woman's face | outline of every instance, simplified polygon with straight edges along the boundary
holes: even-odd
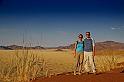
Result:
[[[82,40],[83,38],[84,37],[80,35],[78,36],[79,40]]]

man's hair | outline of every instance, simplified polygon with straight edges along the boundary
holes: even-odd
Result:
[[[85,32],[88,33],[90,34],[90,32]]]
[[[87,32],[86,32],[86,35],[88,33],[90,36],[90,32]]]

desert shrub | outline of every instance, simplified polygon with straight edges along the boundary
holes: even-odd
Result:
[[[29,82],[29,81],[41,76],[44,76],[45,72],[44,69],[45,63],[43,59],[36,54],[31,51],[27,50],[22,50],[21,52],[17,50],[15,51],[15,55],[12,56],[14,57],[10,57],[9,60],[6,61],[6,60],[3,61],[2,59],[0,62],[0,81],[5,82]]]
[[[110,71],[112,69],[116,68],[117,66],[117,60],[118,60],[116,56],[112,55],[106,56],[108,55],[104,56],[98,56],[98,57],[96,61],[96,65],[98,73],[99,72],[103,72]]]

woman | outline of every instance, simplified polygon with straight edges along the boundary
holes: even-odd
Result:
[[[78,41],[76,41],[74,51],[75,64],[74,67],[75,65],[74,70],[74,75],[76,75],[78,71],[79,76],[81,73],[82,67],[84,54],[84,48],[83,35],[81,34],[79,34],[78,39]]]

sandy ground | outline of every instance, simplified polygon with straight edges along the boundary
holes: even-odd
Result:
[[[72,75],[65,75],[55,76],[48,78],[40,78],[32,82],[124,82],[124,73],[114,73],[116,74],[110,73],[105,73],[103,74],[95,75],[89,74],[91,75],[79,75],[81,76],[77,75],[76,76]]]
[[[120,68],[118,69],[111,70],[110,72],[95,74],[97,75],[93,74],[89,74],[75,75],[71,74],[73,73],[61,74],[56,76],[46,77],[42,78],[44,77],[38,78],[35,80],[31,82],[124,82],[124,68]]]

